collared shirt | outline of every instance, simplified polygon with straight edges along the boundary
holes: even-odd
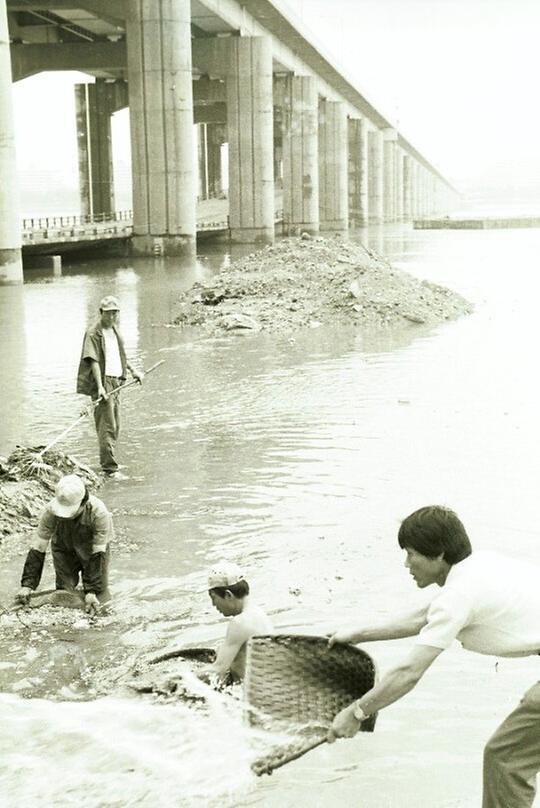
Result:
[[[480,653],[506,657],[532,655],[540,652],[540,570],[538,566],[488,552],[478,551],[450,568],[445,584],[434,597],[428,609],[427,622],[417,637],[416,643],[443,649],[448,648],[454,639],[458,639],[464,648]]]
[[[97,361],[100,367],[102,383],[106,375],[105,340],[100,322],[99,321],[85,332],[77,376],[77,392],[97,398],[97,386],[91,369],[92,361]],[[117,329],[113,326],[117,339],[122,368],[120,378],[124,379],[127,374],[127,361],[123,341]]]

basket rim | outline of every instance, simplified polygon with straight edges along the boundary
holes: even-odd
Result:
[[[329,637],[325,635],[321,635],[294,633],[277,632],[273,633],[257,634],[251,636],[247,642],[257,639],[268,639],[273,640],[292,639],[308,641],[314,644],[323,642],[328,645]],[[342,643],[336,642],[333,647],[345,647],[353,650],[364,656],[370,656],[368,652],[354,644],[348,642]]]
[[[328,636],[322,635],[306,634],[272,633],[252,635],[249,639],[247,645],[248,655],[253,640],[260,639],[279,640],[302,640],[312,644],[328,644]],[[351,652],[371,665],[375,676],[376,681],[378,677],[378,668],[374,659],[366,650],[351,643],[335,643],[333,647],[328,649],[329,652],[338,648],[346,648]]]

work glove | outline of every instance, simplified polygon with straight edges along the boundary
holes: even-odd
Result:
[[[93,593],[87,593],[85,596],[85,609],[86,613],[92,616],[97,614],[100,607],[100,603],[98,597]]]
[[[30,587],[24,586],[19,590],[14,599],[17,604],[25,605],[29,604],[30,596],[33,590]]]

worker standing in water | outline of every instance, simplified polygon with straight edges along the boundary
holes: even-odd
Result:
[[[254,635],[273,633],[273,627],[266,613],[250,599],[250,588],[240,567],[232,562],[221,561],[210,570],[208,576],[208,592],[213,605],[223,616],[231,618],[228,625],[225,640],[218,650],[216,660],[213,666],[213,672],[217,675],[219,684],[243,680],[245,673],[247,641]]]
[[[123,480],[128,478],[120,471],[116,456],[116,447],[120,430],[120,407],[119,394],[112,392],[124,383],[129,370],[134,379],[142,383],[145,373],[137,371],[127,359],[124,343],[118,328],[120,307],[117,298],[109,294],[101,300],[99,308],[99,320],[85,332],[77,378],[77,392],[91,396],[93,401],[100,400],[94,409],[94,417],[99,446],[100,462],[103,470],[110,479]]]
[[[112,517],[102,501],[88,492],[84,482],[79,476],[73,474],[62,477],[57,484],[55,495],[46,506],[40,517],[35,536],[26,557],[21,580],[21,587],[15,598],[18,603],[27,604],[33,591],[37,589],[41,580],[47,550],[50,544],[56,580],[56,591],[80,594],[81,603],[88,614],[96,614],[101,605],[110,598],[108,575],[111,542],[114,536]],[[82,591],[78,588],[81,583]]]

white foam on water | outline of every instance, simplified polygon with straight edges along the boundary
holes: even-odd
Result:
[[[205,716],[181,704],[158,705],[139,700],[123,700],[110,697],[83,703],[52,702],[40,699],[26,700],[0,693],[0,711],[2,715],[2,732],[0,740],[0,788],[2,808],[18,808],[26,803],[36,808],[69,808],[83,804],[88,808],[127,808],[134,806],[231,806],[252,786],[254,779],[249,768],[253,753],[249,746],[247,730],[242,724],[240,708],[237,717],[224,707],[223,698],[212,699]]]

